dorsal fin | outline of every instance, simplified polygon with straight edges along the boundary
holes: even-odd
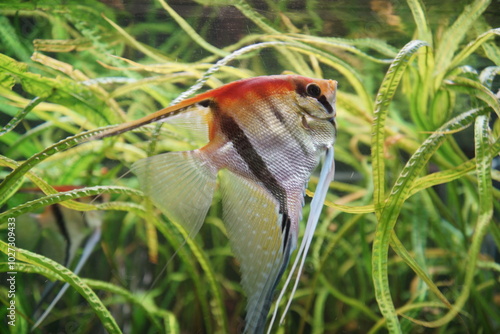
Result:
[[[203,94],[189,99],[188,99],[172,106],[166,107],[151,114],[136,120],[124,123],[103,132],[88,139],[89,140],[93,140],[118,135],[122,133],[127,132],[148,124],[156,122],[160,122],[170,117],[172,117],[191,110],[194,108],[207,108],[210,104],[210,98],[208,98]]]

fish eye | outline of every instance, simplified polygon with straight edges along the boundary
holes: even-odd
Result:
[[[306,86],[306,91],[309,96],[316,98],[320,96],[321,94],[321,89],[318,85],[314,83],[311,83]]]

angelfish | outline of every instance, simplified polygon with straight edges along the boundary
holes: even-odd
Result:
[[[170,119],[204,125],[208,135],[208,143],[197,150],[159,154],[133,163],[132,170],[138,177],[143,191],[168,218],[182,225],[192,238],[198,232],[211,205],[218,174],[222,198],[223,219],[232,249],[240,264],[243,288],[248,297],[244,333],[260,333],[264,331],[274,291],[288,263],[292,251],[296,249],[305,189],[311,175],[323,156],[324,161],[303,240],[293,268],[300,262],[300,271],[312,238],[326,194],[334,173],[333,147],[336,136],[336,98],[337,82],[294,75],[275,75],[239,80],[201,94],[137,120],[120,125],[97,136],[101,138],[122,133],[153,122],[166,122]]]

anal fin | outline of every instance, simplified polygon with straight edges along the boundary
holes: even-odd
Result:
[[[274,290],[288,261],[289,247],[283,250],[284,238],[288,238],[282,228],[283,215],[279,213],[279,203],[267,190],[257,183],[234,174],[226,170],[221,170],[220,175],[221,182],[223,218],[225,224],[232,249],[240,263],[243,288],[248,297],[245,333],[260,333],[264,330],[271,303]]]
[[[279,304],[285,293],[288,286],[291,281],[297,267],[298,265],[297,275],[292,291],[280,321],[280,323],[283,322],[285,316],[290,306],[297,288],[301,273],[305,262],[306,256],[310,247],[315,230],[319,220],[320,216],[330,184],[334,177],[335,168],[334,155],[334,149],[332,145],[327,148],[317,187],[310,205],[310,213],[306,225],[303,238],[289,274],[279,295],[276,304],[267,333],[271,333],[272,327],[277,314]]]

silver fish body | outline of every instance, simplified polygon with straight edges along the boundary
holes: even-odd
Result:
[[[336,136],[335,109],[336,81],[282,75],[247,79],[231,83],[193,98],[137,121],[123,125],[102,136],[108,136],[120,133],[154,121],[167,121],[170,116],[201,119],[206,125],[208,144],[194,151],[165,153],[138,161],[131,168],[138,177],[143,190],[166,216],[180,224],[193,236],[199,231],[212,201],[218,178],[222,196],[223,219],[232,249],[240,263],[242,275],[242,285],[248,297],[245,333],[260,333],[264,330],[274,291],[289,261],[291,252],[296,249],[305,188],[310,177],[323,155],[328,156],[322,179],[322,199],[315,201],[315,211],[320,211],[329,184],[333,176],[333,146]],[[309,222],[299,256],[303,261],[319,216],[319,212],[316,218]]]

